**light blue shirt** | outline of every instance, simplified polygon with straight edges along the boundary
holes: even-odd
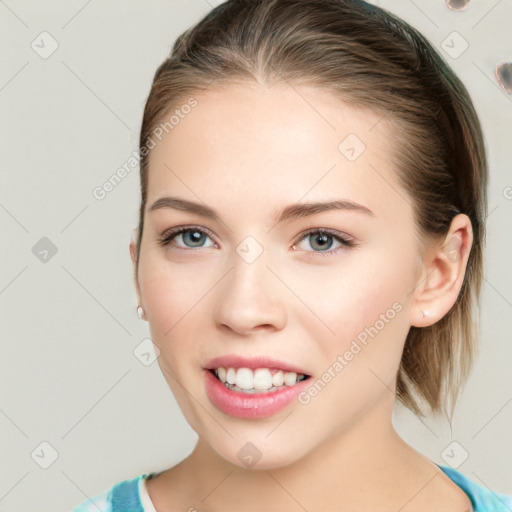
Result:
[[[148,476],[157,473],[143,473],[130,480],[125,480],[116,484],[110,489],[83,502],[70,512],[98,512],[98,508],[103,512],[148,512],[148,509],[143,507],[140,492],[140,481]],[[474,482],[455,469],[441,465],[437,466],[468,495],[475,512],[512,512],[512,496],[497,493]]]

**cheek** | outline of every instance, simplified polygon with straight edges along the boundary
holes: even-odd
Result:
[[[213,285],[215,280],[209,279],[204,269],[197,265],[191,264],[183,265],[172,263],[161,256],[154,255],[141,262],[140,281],[142,296],[147,309],[151,327],[158,339],[172,339],[193,313]]]
[[[366,412],[382,397],[392,400],[397,370],[399,366],[404,342],[409,328],[404,299],[406,286],[401,281],[400,263],[379,259],[379,266],[375,260],[373,267],[360,273],[347,272],[339,283],[330,283],[327,294],[331,300],[324,300],[318,313],[336,334],[332,336],[328,331],[320,337],[313,327],[313,321],[308,321],[308,330],[316,341],[316,351],[321,347],[322,355],[321,364],[317,365],[319,372],[315,377],[311,394],[303,397],[308,418],[317,418],[312,428],[325,429],[336,432],[339,427],[345,425]],[[337,411],[336,416],[332,415],[333,405]]]
[[[189,266],[179,266],[157,256],[142,261],[139,273],[142,296],[147,309],[151,338],[160,351],[158,363],[163,375],[184,415],[191,424],[195,424],[198,420],[197,410],[191,402],[187,390],[194,396],[199,396],[201,384],[199,365],[184,365],[184,361],[190,363],[192,358],[201,356],[192,350],[192,346],[198,338],[197,331],[202,328],[197,320],[203,303],[202,299],[208,290],[204,272],[200,273]]]
[[[354,336],[362,329],[378,320],[381,313],[385,313],[397,301],[403,302],[403,294],[400,287],[404,275],[400,270],[401,262],[394,260],[392,256],[383,257],[383,253],[354,253],[332,265],[290,268],[285,277],[286,282],[293,283],[293,291],[309,309],[312,314],[306,317],[311,321],[323,321],[326,334],[333,334],[341,339],[346,339]]]
[[[411,262],[405,261],[404,253],[394,254],[388,246],[379,251],[361,253],[345,261],[333,275],[333,268],[325,269],[325,276],[319,275],[317,269],[315,275],[309,278],[302,273],[300,293],[309,297],[314,315],[307,315],[303,321],[313,339],[321,340],[324,364],[330,365],[336,361],[337,356],[346,354],[345,361],[359,360],[364,367],[364,375],[368,374],[368,366],[380,368],[385,376],[390,377],[399,362],[404,341],[409,329],[406,299],[412,285],[412,279],[406,270],[412,267]],[[319,337],[319,318],[324,323],[323,334]]]

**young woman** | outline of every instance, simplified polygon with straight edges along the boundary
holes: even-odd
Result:
[[[456,397],[468,374],[478,337],[476,309],[482,280],[486,207],[487,166],[480,125],[465,87],[422,35],[389,12],[357,0],[249,0],[224,2],[176,40],[171,56],[158,67],[145,109],[140,137],[141,199],[138,238],[130,244],[141,318],[148,321],[161,369],[186,418],[200,439],[189,457],[165,471],[140,474],[79,505],[74,511],[206,512],[221,511],[454,512],[512,510],[512,497],[489,491],[448,466],[437,465],[401,439],[391,421],[396,398],[414,412],[452,415]]]

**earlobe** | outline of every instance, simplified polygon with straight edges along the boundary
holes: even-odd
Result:
[[[425,253],[422,276],[415,288],[413,300],[411,304],[410,322],[412,326],[421,327],[426,327],[434,324],[444,317],[451,309],[457,300],[464,280],[467,264],[473,241],[473,236],[470,218],[463,214],[459,214],[452,221],[450,229],[442,243],[438,243],[427,249]]]

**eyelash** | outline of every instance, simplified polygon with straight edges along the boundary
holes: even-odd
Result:
[[[343,237],[337,231],[325,228],[311,228],[302,233],[293,244],[294,246],[312,234],[329,235],[344,246],[333,250],[325,251],[305,251],[307,252],[311,252],[316,255],[326,256],[330,256],[338,254],[345,248],[352,247],[358,244],[353,240]],[[197,231],[211,238],[216,244],[214,235],[209,231],[197,226],[182,226],[180,227],[172,228],[164,232],[158,239],[158,244],[164,247],[170,246],[172,241],[180,234],[189,231]],[[203,248],[201,247],[184,249],[183,247],[178,247],[187,251],[194,251]]]

